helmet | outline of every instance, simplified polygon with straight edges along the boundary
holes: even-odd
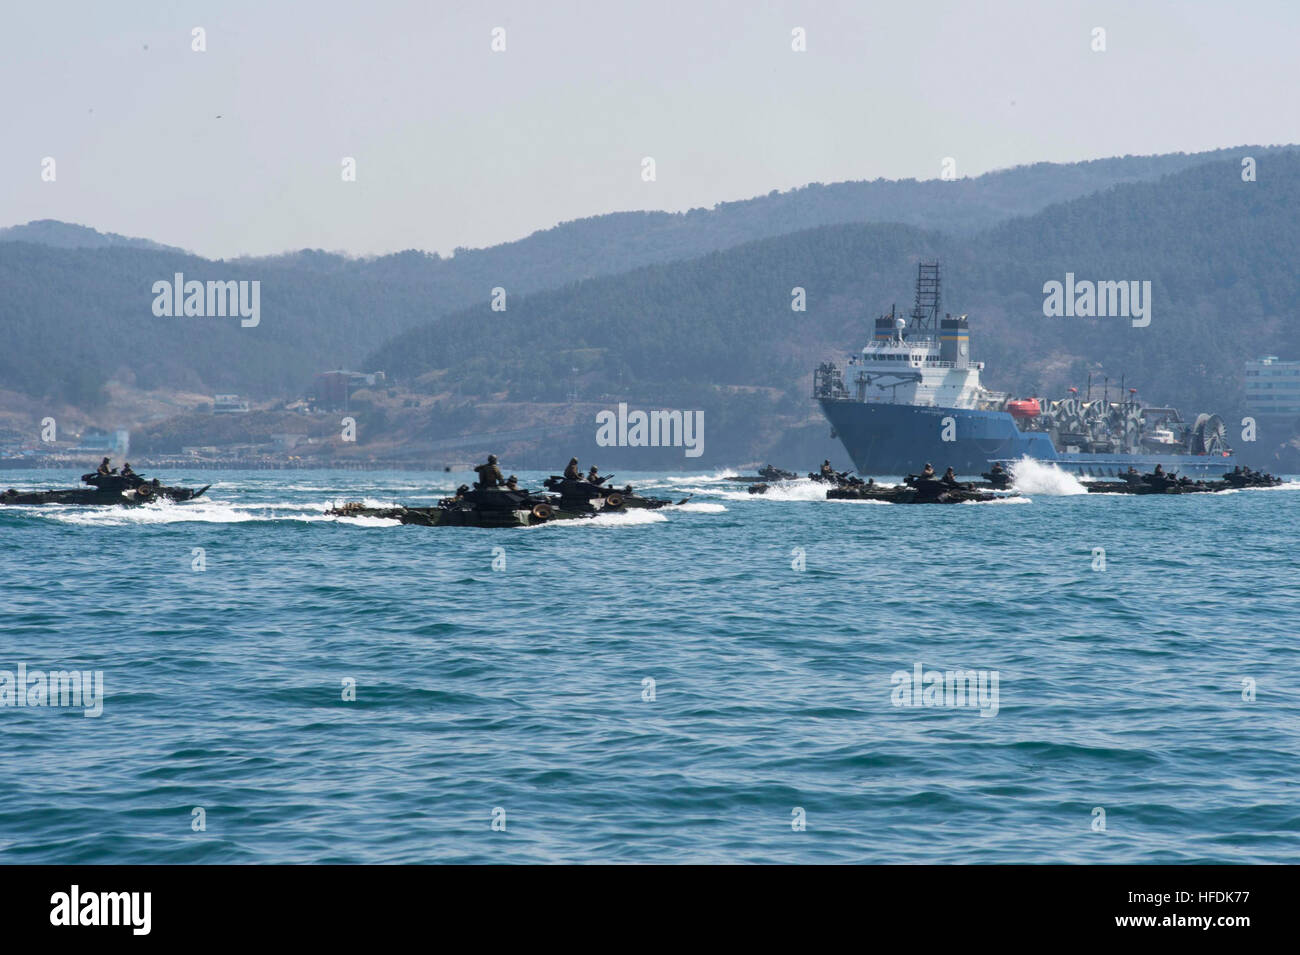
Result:
[[[493,464],[497,463],[498,460],[496,454],[489,454],[488,459],[488,463]]]

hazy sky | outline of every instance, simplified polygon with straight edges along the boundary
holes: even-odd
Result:
[[[225,257],[311,247],[365,254],[416,248],[438,251],[495,244],[574,218],[628,209],[685,210],[818,181],[939,176],[943,157],[955,157],[959,176],[1025,163],[1299,141],[1300,2],[874,2],[722,2],[715,0],[520,2],[358,0],[62,3],[5,1],[0,26],[0,226],[53,217]],[[340,179],[344,156],[356,157],[357,182]],[[41,181],[42,159],[55,158],[57,181]],[[207,52],[192,51],[192,28],[205,29]],[[657,181],[642,181],[641,160],[655,158]],[[806,29],[807,52],[790,49],[795,27]],[[1091,51],[1093,28],[1105,28],[1106,52]],[[491,51],[494,27],[505,28],[506,51]]]

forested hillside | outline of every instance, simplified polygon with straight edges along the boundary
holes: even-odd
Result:
[[[29,242],[59,248],[93,248],[126,247],[150,249],[160,251],[183,252],[184,250],[166,246],[146,239],[123,236],[115,233],[102,233],[93,228],[46,219],[0,229],[0,242]]]
[[[7,341],[0,353],[0,388],[93,408],[109,379],[129,380],[143,388],[225,391],[266,398],[300,394],[320,369],[393,361],[412,376],[465,361],[454,373],[463,388],[501,385],[518,394],[550,394],[559,379],[595,375],[604,389],[655,383],[656,387],[700,386],[699,361],[679,362],[677,350],[696,340],[688,355],[728,356],[708,371],[758,382],[792,375],[817,348],[854,342],[847,322],[862,307],[906,294],[910,259],[926,248],[953,254],[953,282],[962,282],[961,256],[981,244],[920,234],[915,225],[958,237],[1115,184],[1193,167],[1216,154],[1127,157],[1066,165],[1039,164],[954,182],[861,182],[819,185],[687,213],[619,213],[569,223],[490,250],[459,250],[451,259],[414,251],[363,261],[317,251],[215,262],[133,239],[48,221],[3,231],[0,243],[0,323]],[[180,271],[188,279],[261,281],[261,323],[244,329],[235,318],[155,318],[151,285]],[[517,361],[510,381],[494,368],[496,346],[518,350],[536,331],[522,324],[561,322],[553,307],[567,311],[553,341],[528,346],[536,361]],[[420,358],[408,361],[403,344],[383,347],[394,336],[475,305],[485,312],[492,288],[507,289],[508,315],[467,311],[414,333]],[[608,286],[583,284],[555,299],[529,294],[651,265]],[[809,313],[799,316],[788,313],[789,288],[801,282],[810,289]],[[770,236],[791,236],[750,247],[735,257],[710,254]],[[892,225],[794,232],[830,224],[867,222]],[[1272,150],[1250,147],[1267,169]]]
[[[1243,182],[1235,159],[1210,163],[1148,183],[1124,184],[964,238],[895,225],[830,226],[766,240],[685,262],[654,266],[514,300],[506,313],[492,313],[485,304],[400,335],[367,360],[401,380],[472,394],[504,393],[520,401],[555,400],[567,392],[711,406],[723,400],[708,385],[781,387],[793,402],[806,400],[808,373],[815,362],[860,347],[870,335],[870,320],[893,301],[907,308],[917,260],[943,260],[945,308],[971,314],[974,354],[989,363],[989,386],[1038,393],[1084,384],[1090,370],[1140,387],[1145,397],[1197,410],[1234,404],[1240,392],[1243,359],[1267,353],[1291,354],[1300,342],[1292,323],[1300,304],[1300,282],[1295,265],[1300,248],[1300,156],[1285,153],[1260,162],[1258,182]],[[1151,326],[1137,329],[1124,319],[1047,318],[1043,313],[1043,284],[1071,272],[1080,279],[1152,281]],[[807,312],[791,311],[791,289],[807,290]]]

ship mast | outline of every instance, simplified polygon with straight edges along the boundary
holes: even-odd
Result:
[[[939,261],[932,263],[919,262],[914,309],[910,313],[912,334],[925,333],[920,337],[937,337],[941,297]]]

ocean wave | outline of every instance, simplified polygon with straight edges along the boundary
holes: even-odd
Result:
[[[849,500],[761,507],[743,486],[688,482],[706,492],[686,504],[510,529],[396,527],[384,519],[325,515],[332,502],[432,501],[339,471],[335,486],[296,492],[277,482],[330,485],[336,475],[285,474],[199,501],[132,508],[1,508],[0,578],[5,582],[0,668],[104,670],[103,718],[29,708],[3,710],[0,756],[14,766],[40,751],[41,785],[11,786],[0,812],[0,851],[28,862],[132,863],[631,862],[1007,862],[1286,862],[1300,855],[1294,805],[1294,697],[1267,685],[1247,704],[1242,681],[1293,652],[1300,578],[1276,570],[1300,520],[1300,494],[1185,495],[1176,503],[1082,498],[1002,499],[974,512]],[[977,667],[999,673],[999,713],[984,719],[970,706],[898,706],[890,674]],[[1123,839],[1089,838],[1090,809],[1114,804]],[[809,831],[834,838],[791,838],[791,808],[806,807]],[[493,806],[509,812],[509,835],[488,831]],[[190,809],[208,806],[208,832],[190,832]],[[192,547],[207,548],[207,572],[194,573]],[[313,780],[326,779],[344,798],[323,798]],[[1234,535],[1232,559],[1224,559],[1225,520]],[[1091,570],[1094,549],[1104,547],[1107,567]],[[818,502],[826,485],[796,484]]]

